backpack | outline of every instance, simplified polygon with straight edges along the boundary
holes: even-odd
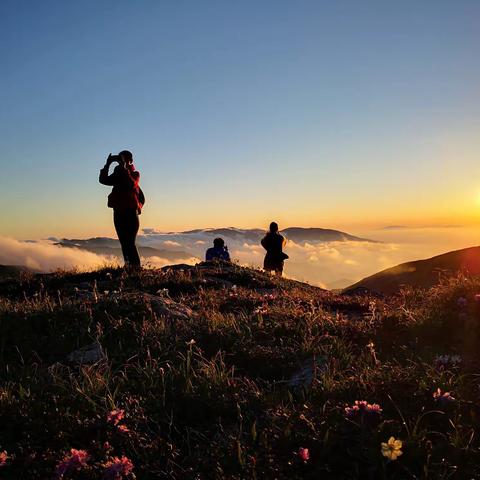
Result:
[[[141,188],[142,187],[138,187],[137,195],[138,201],[142,206],[142,208],[145,203],[145,197],[144,193]]]

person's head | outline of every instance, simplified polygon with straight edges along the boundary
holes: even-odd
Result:
[[[279,229],[279,227],[277,223],[276,222],[272,222],[270,225],[269,229],[270,233],[277,233]]]
[[[224,240],[221,238],[215,238],[213,242],[214,246],[214,247],[219,248],[223,248],[225,244]]]
[[[131,152],[127,150],[124,150],[119,153],[119,156],[122,158],[126,165],[130,165],[133,164],[133,156]]]

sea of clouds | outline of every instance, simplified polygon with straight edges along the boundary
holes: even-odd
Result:
[[[307,242],[299,243],[288,241],[286,251],[290,257],[285,266],[285,275],[290,278],[308,282],[315,285],[333,289],[345,287],[367,276],[407,261],[426,258],[452,250],[477,245],[480,234],[480,228],[449,227],[451,228],[379,229],[362,236],[375,239],[377,242],[340,241],[311,243]],[[71,269],[88,270],[107,265],[122,263],[119,258],[102,255],[75,248],[67,248],[56,245],[51,241],[21,241],[0,236],[0,265],[22,265],[38,271],[52,271],[58,269]],[[143,260],[146,266],[161,267],[175,263],[182,263],[192,265],[204,258],[205,249],[212,243],[212,235],[202,232],[189,235],[178,233],[162,234],[147,230],[138,240],[139,245],[150,246],[161,250],[178,251],[178,258],[168,260],[159,256],[151,256]],[[226,239],[232,258],[240,264],[255,267],[262,267],[264,251],[257,241],[247,240],[241,237]]]

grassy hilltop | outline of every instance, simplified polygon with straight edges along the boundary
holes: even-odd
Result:
[[[480,387],[479,366],[480,305],[475,296],[480,290],[480,280],[457,276],[429,290],[406,290],[394,297],[337,295],[302,283],[273,278],[257,271],[238,267],[181,266],[129,275],[117,268],[88,273],[27,274],[0,283],[0,478],[10,479],[320,479],[480,479]]]

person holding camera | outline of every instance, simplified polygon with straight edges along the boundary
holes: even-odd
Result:
[[[121,245],[122,251],[126,266],[137,268],[141,266],[139,254],[135,244],[137,235],[139,228],[139,216],[145,201],[143,193],[139,185],[140,174],[135,168],[133,161],[133,156],[131,152],[125,150],[116,155],[109,154],[105,165],[100,171],[99,182],[104,185],[114,187],[108,197],[108,207],[113,209],[113,213],[114,225]],[[110,175],[109,173],[110,165],[115,162],[118,164]]]
[[[206,254],[206,262],[217,261],[222,261],[229,262],[231,261],[229,253],[228,248],[225,244],[224,240],[221,238],[215,238],[213,242],[213,247],[207,249]]]

